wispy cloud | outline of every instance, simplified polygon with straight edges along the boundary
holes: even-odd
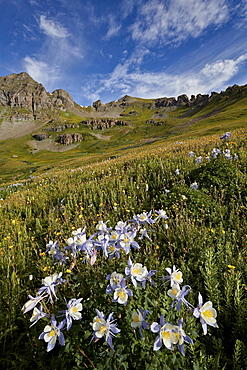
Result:
[[[160,0],[149,0],[140,7],[137,18],[130,28],[132,39],[136,42],[155,46],[173,43],[178,43],[185,40],[189,37],[197,37],[210,26],[218,26],[225,22],[228,18],[228,10],[226,0],[209,0],[205,1],[201,0],[169,0],[165,2]]]
[[[107,33],[105,37],[106,40],[108,40],[112,37],[117,35],[118,34],[120,29],[121,29],[121,25],[118,23],[113,15],[109,15],[108,19],[109,27]]]
[[[128,65],[118,66],[108,78],[103,77],[100,81],[99,76],[93,85],[91,79],[91,87],[95,91],[91,90],[89,85],[85,85],[84,90],[84,94],[89,98],[93,98],[97,99],[101,98],[102,93],[110,92],[122,96],[125,94],[145,98],[151,98],[177,96],[185,93],[189,96],[193,94],[201,93],[204,94],[216,90],[223,89],[230,79],[239,72],[242,64],[246,62],[247,58],[247,54],[244,54],[235,59],[230,59],[220,60],[205,65],[201,70],[196,73],[168,74],[164,72],[160,73],[142,72],[136,72],[128,73]]]
[[[61,74],[61,72],[58,67],[52,66],[44,61],[38,60],[34,57],[32,57],[26,56],[23,61],[25,68],[25,69],[30,76],[35,80],[41,83],[47,87],[47,89],[50,89],[58,81]]]
[[[70,35],[69,34],[66,28],[62,26],[57,22],[51,19],[47,19],[45,15],[41,15],[40,17],[39,24],[40,29],[44,32],[47,36],[57,38],[66,38]]]
[[[66,72],[74,63],[83,58],[83,52],[80,45],[76,44],[77,40],[75,40],[66,28],[55,20],[51,18],[41,15],[38,21],[39,30],[46,36],[37,55],[27,55],[23,60],[23,65],[26,71],[35,79],[45,85],[45,86],[49,91],[56,87],[56,84],[64,78],[66,74]]]

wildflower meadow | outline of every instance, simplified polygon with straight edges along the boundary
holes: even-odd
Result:
[[[0,315],[1,369],[99,369],[173,370],[243,369],[247,368],[247,270],[246,266],[247,228],[247,172],[246,132],[240,131],[173,144],[168,148],[158,148],[144,154],[106,161],[100,165],[48,174],[25,183],[3,187],[0,191],[0,234],[1,308]]]

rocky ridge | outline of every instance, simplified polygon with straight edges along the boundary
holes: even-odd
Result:
[[[0,106],[14,108],[18,108],[23,110],[23,113],[13,111],[12,117],[18,118],[18,113],[24,121],[25,118],[31,118],[36,119],[40,117],[44,110],[49,110],[54,111],[58,109],[64,111],[73,109],[75,105],[72,98],[69,93],[61,89],[56,90],[51,94],[47,92],[43,85],[37,82],[25,72],[9,75],[5,77],[0,77]]]

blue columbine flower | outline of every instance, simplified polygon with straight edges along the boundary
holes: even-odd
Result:
[[[133,296],[133,292],[129,289],[126,286],[126,280],[124,279],[122,279],[119,285],[114,291],[114,296],[112,300],[112,302],[117,302],[120,304],[126,305],[129,296]]]
[[[61,278],[62,274],[62,272],[58,273],[55,273],[43,279],[42,280],[42,284],[45,286],[43,286],[39,289],[38,294],[44,293],[45,292],[48,294],[50,302],[53,302],[52,295],[57,299],[58,299],[55,292],[55,287],[60,284],[66,281],[66,280]]]
[[[136,237],[136,230],[128,232],[127,232],[121,235],[117,244],[118,247],[124,249],[124,250],[127,255],[130,251],[130,248],[140,249],[140,248],[139,244],[133,239]]]
[[[151,277],[155,274],[156,270],[150,270],[149,273],[146,267],[139,263],[135,263],[134,265],[129,257],[128,262],[128,267],[125,268],[125,274],[126,276],[130,276],[133,284],[136,288],[137,286],[137,282],[140,282],[142,285],[144,289],[146,285],[146,281],[150,281],[154,286],[155,284]]]
[[[164,219],[168,219],[168,217],[166,213],[167,212],[163,210],[159,210],[154,212],[157,213],[158,216],[156,217],[154,221],[156,221],[161,218]]]
[[[195,158],[195,162],[196,164],[200,164],[202,161],[202,156],[198,156],[200,157]]]
[[[155,340],[153,349],[156,351],[162,347],[163,343],[167,349],[172,350],[177,343],[180,353],[184,355],[184,342],[188,343],[193,344],[192,340],[189,336],[185,334],[184,330],[182,328],[183,319],[178,320],[178,326],[167,322],[166,323],[163,315],[161,315],[160,324],[154,322],[151,326],[151,331],[158,334]]]
[[[115,291],[115,289],[119,288],[120,286],[120,284],[124,277],[121,273],[117,273],[115,270],[113,273],[107,275],[106,279],[109,280],[110,284],[108,285],[106,289],[106,293],[109,294]]]
[[[231,132],[227,132],[221,136],[220,139],[221,140],[225,140],[223,139],[227,140],[231,135]]]
[[[48,297],[48,293],[47,295],[45,291],[44,293],[35,297],[28,295],[29,299],[23,306],[22,308],[23,314],[24,314],[30,311],[43,299]]]
[[[221,150],[217,148],[213,148],[212,152],[211,153],[212,156],[215,160],[221,152]]]
[[[112,323],[116,320],[112,320],[114,313],[112,312],[106,319],[106,317],[103,313],[96,309],[97,316],[94,317],[93,322],[91,325],[93,329],[92,340],[96,341],[102,338],[103,337],[105,337],[106,341],[111,348],[113,349],[112,338],[114,336],[120,332],[121,330],[117,328],[116,324]]]
[[[43,308],[41,304],[39,308],[39,309],[36,307],[34,307],[32,317],[31,315],[30,321],[32,324],[31,323],[30,327],[36,324],[39,319],[40,321],[40,319],[45,317],[49,317],[49,315],[44,312],[43,313]]]
[[[149,310],[143,310],[142,308],[138,309],[140,310],[134,311],[133,310],[132,317],[131,327],[135,329],[136,327],[137,329],[138,327],[141,338],[144,339],[142,332],[142,329],[148,329],[149,325],[149,323],[145,321],[146,319],[147,314],[150,313]]]
[[[199,292],[198,297],[198,305],[194,310],[193,314],[196,318],[200,318],[200,320],[203,330],[205,336],[207,333],[207,325],[209,325],[218,328],[218,326],[216,320],[217,314],[216,310],[212,307],[212,303],[213,302],[209,301],[204,304],[203,305],[203,300],[201,295]]]
[[[47,344],[47,352],[51,351],[55,346],[57,339],[59,340],[60,345],[64,346],[65,345],[65,341],[64,336],[61,330],[64,326],[65,323],[64,320],[57,326],[57,323],[54,316],[52,315],[51,321],[51,325],[46,325],[43,332],[40,335],[38,339],[44,339],[44,340]]]
[[[197,182],[195,182],[191,184],[190,187],[192,189],[198,189],[198,187],[199,187]]]
[[[73,320],[80,320],[82,315],[81,314],[82,306],[81,302],[83,298],[77,299],[72,298],[67,304],[67,310],[63,311],[65,313],[67,326],[67,331],[71,328]]]
[[[171,306],[173,308],[176,303],[176,309],[179,313],[181,307],[181,303],[183,303],[189,308],[194,308],[185,298],[186,295],[190,292],[191,288],[189,285],[186,285],[182,287],[182,289],[181,290],[179,284],[174,284],[170,290],[169,289],[167,295],[174,299],[174,301]]]
[[[133,219],[131,220],[129,221],[131,221],[137,224],[137,225],[142,224],[147,224],[145,223],[152,224],[155,222],[153,221],[155,220],[151,219],[152,210],[150,211],[148,212],[150,213],[144,212],[140,214],[135,215]]]
[[[165,268],[165,269],[169,274],[169,275],[162,278],[162,280],[170,280],[172,287],[175,284],[181,284],[183,282],[182,273],[178,268],[177,270],[175,265],[173,265],[173,268]]]

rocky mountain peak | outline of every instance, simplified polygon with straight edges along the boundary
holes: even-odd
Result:
[[[55,90],[52,94],[48,93],[42,84],[37,82],[25,72],[22,72],[18,74],[12,74],[5,77],[0,77],[0,105],[12,108],[23,108],[25,109],[36,118],[40,115],[42,110],[53,110],[57,109],[64,110],[69,110],[74,107],[74,103],[69,93],[61,89]]]

